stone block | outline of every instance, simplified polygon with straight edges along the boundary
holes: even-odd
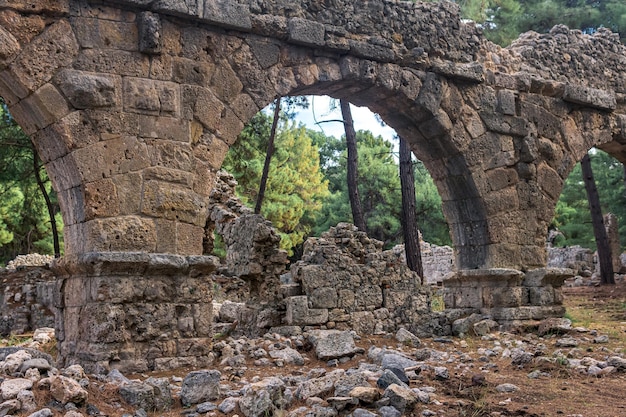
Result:
[[[482,296],[480,288],[464,287],[459,287],[455,288],[446,288],[444,299],[446,307],[455,308],[477,308],[482,307]]]
[[[121,22],[103,19],[75,17],[72,21],[73,30],[82,48],[93,49],[114,49],[128,51],[139,51],[139,36],[138,27],[135,22]]]
[[[153,219],[145,219],[133,216],[125,216],[103,219],[97,219],[84,223],[83,235],[84,243],[81,252],[96,251],[139,251],[154,252],[156,245],[156,227]]]
[[[377,321],[371,311],[358,311],[350,314],[351,318],[350,319],[351,328],[356,331],[360,335],[371,335],[375,333],[376,325]]]
[[[11,106],[17,104],[19,100],[28,96],[29,92],[27,88],[19,82],[16,75],[9,70],[4,71],[0,72],[0,92],[7,105]]]
[[[8,7],[22,12],[33,13],[41,13],[64,14],[69,13],[69,0],[40,0],[36,1],[28,0],[0,0],[0,8]]]
[[[119,203],[115,185],[111,179],[106,179],[104,180],[98,181],[85,184],[84,198],[85,210],[85,219],[90,220],[99,217],[111,217],[119,215]]]
[[[0,26],[0,70],[4,70],[9,62],[11,62],[15,55],[20,51],[21,47],[19,43],[12,34],[5,29]]]
[[[85,49],[80,51],[80,53],[74,65],[75,69],[82,71],[98,73],[113,73],[119,76],[124,76],[146,78],[150,77],[150,58],[138,52],[134,52],[115,50],[103,50]]]
[[[501,307],[512,307],[521,306],[523,303],[524,288],[520,287],[487,287],[482,289],[482,307],[492,308]],[[478,305],[473,307],[479,307]]]
[[[497,95],[497,111],[503,114],[512,116],[516,116],[516,96],[514,92],[510,90],[498,90]]]
[[[153,115],[174,116],[180,115],[181,107],[180,87],[176,83],[138,78],[125,77],[124,82],[124,108],[128,111]]]
[[[232,109],[242,122],[247,123],[260,109],[251,97],[247,94],[242,93],[237,96],[233,101],[231,105]]]
[[[361,41],[353,40],[348,40],[350,51],[354,56],[378,62],[393,62],[395,58],[395,54],[392,48]]]
[[[603,110],[614,110],[616,107],[616,97],[614,92],[606,90],[602,90],[580,85],[566,84],[563,96],[563,100],[573,103]]]
[[[244,31],[248,31],[252,29],[252,24],[250,11],[248,4],[242,4],[227,0],[220,0],[216,1],[204,1],[204,8],[202,16],[202,20],[211,24]]]
[[[148,176],[144,176],[144,180],[157,179],[173,183],[177,183],[185,186],[191,188],[193,180],[193,171],[195,167],[195,159],[190,145],[179,141],[169,141],[157,139],[146,140],[147,149],[151,164],[157,166],[151,168]]]
[[[146,145],[140,142],[134,137],[125,137],[108,140],[85,148],[75,150],[71,155],[80,173],[81,179],[85,182],[97,181],[102,179],[143,169],[150,166],[150,162]]]
[[[527,271],[524,278],[523,285],[527,287],[538,287],[549,286],[557,288],[562,286],[565,280],[574,276],[576,271],[568,268],[559,268],[549,267],[547,268],[540,268]]]
[[[507,308],[483,308],[480,310],[481,314],[489,315],[496,321],[502,324],[504,322],[531,320],[541,320],[553,317],[562,317],[565,313],[565,308],[561,306],[521,306],[523,307]]]
[[[530,124],[526,119],[514,116],[500,115],[484,111],[480,112],[480,116],[486,126],[490,131],[507,135],[526,137],[530,132]]]
[[[529,293],[529,299],[530,305],[535,306],[551,306],[555,304],[555,298],[554,289],[550,286],[546,286],[542,287],[530,287],[527,289]]]
[[[104,107],[109,107],[121,104],[121,77],[107,74],[101,74],[72,70],[63,70],[57,78],[57,83],[74,108],[80,109]]]
[[[351,320],[351,315],[347,313],[345,309],[336,308],[338,309],[333,309],[329,311],[329,321],[338,322],[347,322]]]
[[[226,109],[221,118],[217,120],[216,129],[216,135],[229,145],[229,146],[235,143],[239,134],[240,134],[244,127],[243,123],[236,115],[232,110]]]
[[[45,84],[34,93],[11,108],[11,112],[20,125],[27,134],[33,134],[39,130],[48,126],[67,115],[70,111],[69,107],[63,96],[59,92],[52,84]]]
[[[237,75],[228,64],[227,62],[221,62],[215,69],[211,81],[211,90],[217,97],[225,103],[230,103],[238,96],[243,89],[243,85],[237,76]]]
[[[204,236],[204,228],[200,226],[180,222],[177,223],[176,236],[176,253],[182,255],[198,255],[202,254],[202,244]]]
[[[329,309],[336,308],[338,304],[338,298],[336,289],[329,287],[323,287],[313,290],[309,295],[309,299],[311,303],[312,308],[324,308]]]
[[[176,185],[157,181],[150,181],[145,184],[142,199],[142,213],[154,217],[175,220],[200,226],[204,226],[207,215],[207,201],[199,196],[190,189]]]
[[[359,307],[369,309],[374,309],[382,307],[383,299],[382,290],[380,286],[374,285],[363,285],[359,288],[355,288],[356,300],[356,305]]]
[[[152,116],[143,114],[138,116],[136,128],[138,128],[139,136],[146,138],[163,139],[182,142],[189,142],[190,136],[190,123],[187,121],[176,117]]]
[[[562,177],[552,168],[545,163],[540,163],[537,170],[537,180],[541,187],[542,191],[555,201],[557,201],[559,197],[562,190],[564,181]]]
[[[325,46],[325,28],[322,23],[300,18],[293,18],[288,21],[288,40],[293,43],[316,47]]]
[[[404,291],[400,290],[394,290],[395,284],[392,288],[388,289],[383,289],[384,296],[383,298],[384,300],[383,307],[393,310],[398,308],[405,304],[406,300],[412,295],[412,291],[408,290]]]
[[[314,325],[323,324],[328,321],[328,309],[309,309],[308,304],[308,296],[296,296],[294,297],[290,297],[286,299],[286,320],[288,325]]]
[[[201,17],[203,0],[157,0],[152,5],[152,10],[160,13],[174,15],[179,15],[183,17]],[[131,0],[134,1],[146,4],[151,3],[144,0]]]
[[[259,64],[263,69],[267,69],[278,63],[280,58],[280,48],[278,43],[274,41],[268,41],[256,39],[250,39],[245,42],[247,42]],[[2,58],[1,51],[0,53],[0,58]]]
[[[338,292],[338,307],[343,308],[350,310],[354,310],[356,307],[356,296],[353,290],[347,289],[339,289]]]
[[[146,54],[152,55],[160,53],[162,48],[161,44],[162,30],[161,21],[159,15],[151,12],[143,12],[138,15],[139,35],[139,51]]]
[[[140,205],[141,201],[136,197],[141,194],[141,192],[143,181],[141,173],[134,172],[116,175],[111,179],[115,185],[117,193],[119,205],[119,213],[123,215],[137,214],[140,210]]]
[[[59,69],[70,65],[78,54],[79,47],[72,29],[67,21],[61,20],[47,28],[44,32],[25,47],[11,66],[12,72],[23,86],[30,91],[34,91],[49,81]]]
[[[203,86],[205,87],[209,85],[215,68],[213,63],[204,61],[202,62],[186,58],[173,58],[172,63],[172,80],[180,84],[185,84]]]
[[[459,270],[456,275],[446,279],[446,287],[513,287],[520,286],[524,277],[524,272],[515,269],[501,268],[490,268],[486,269],[471,269]]]
[[[477,83],[482,83],[485,78],[483,65],[477,62],[468,64],[456,63],[449,61],[436,61],[433,65],[433,71],[450,78]]]

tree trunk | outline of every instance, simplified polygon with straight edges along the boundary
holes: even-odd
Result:
[[[399,138],[400,143],[399,152],[399,166],[402,196],[402,211],[401,222],[402,222],[406,259],[408,267],[419,275],[422,283],[424,283],[420,244],[419,239],[419,232],[416,213],[415,178],[411,150],[407,142]]]
[[[54,208],[49,195],[46,189],[40,173],[39,157],[37,152],[33,144],[32,148],[33,152],[33,165],[35,178],[38,186],[44,198],[50,220],[53,239],[54,255],[55,259],[60,257],[60,246],[58,230],[55,215]]]
[[[347,173],[348,191],[352,214],[354,223],[357,228],[363,232],[367,232],[365,221],[358,190],[358,157],[356,139],[356,134],[350,108],[350,104],[348,101],[341,99],[340,104],[346,136],[347,152],[348,157],[347,164]]]
[[[593,228],[597,246],[598,258],[600,267],[601,279],[601,284],[615,284],[613,267],[612,262],[612,256],[607,234],[604,224],[602,212],[599,197],[592,170],[590,159],[587,153],[581,161],[582,173],[589,204]]]
[[[272,126],[271,128],[264,165],[259,187],[259,191],[254,211],[255,214],[260,214],[266,188],[269,172],[271,159],[274,152],[274,142],[276,134],[277,126],[279,119],[281,103],[281,96],[276,99]]]

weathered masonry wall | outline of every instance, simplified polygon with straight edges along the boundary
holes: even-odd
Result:
[[[326,94],[372,108],[404,138],[430,171],[444,202],[444,212],[451,228],[459,277],[471,287],[474,276],[498,276],[498,269],[531,272],[546,265],[545,234],[565,178],[588,149],[597,145],[625,162],[626,124],[626,50],[615,34],[603,29],[591,36],[556,26],[549,34],[524,34],[506,50],[487,42],[475,26],[460,21],[457,6],[451,3],[414,3],[380,0],[358,2],[335,1],[135,0],[0,0],[0,92],[15,119],[31,136],[58,192],[65,224],[66,258],[56,266],[67,273],[60,281],[58,302],[65,315],[58,325],[66,327],[60,353],[69,360],[93,360],[102,368],[143,353],[122,348],[139,340],[133,318],[120,316],[123,340],[110,342],[96,360],[88,355],[73,315],[102,308],[102,313],[89,316],[96,328],[116,305],[119,310],[130,300],[113,298],[94,299],[87,288],[96,276],[99,282],[116,281],[117,275],[92,268],[90,259],[135,257],[144,266],[131,269],[142,279],[153,273],[156,280],[189,280],[188,258],[203,257],[204,229],[209,215],[207,202],[224,156],[247,121],[278,95]],[[163,275],[151,266],[162,254],[181,258],[179,268],[168,267]],[[171,309],[179,317],[194,300],[181,297]],[[186,337],[196,338],[206,330],[196,322]],[[152,333],[143,342],[148,350],[160,343]],[[70,281],[73,289],[84,285],[80,298],[66,292]],[[475,308],[490,308],[479,297]]]

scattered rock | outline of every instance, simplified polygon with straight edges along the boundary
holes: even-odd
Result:
[[[401,343],[414,347],[419,347],[421,344],[421,340],[415,335],[409,331],[404,328],[400,328],[396,333],[395,338]]]
[[[88,393],[76,380],[61,375],[50,378],[50,392],[53,398],[64,405],[71,402],[75,404],[82,404],[88,399]]]
[[[355,344],[353,334],[349,331],[325,330],[318,330],[310,332],[309,339],[315,348],[315,352],[318,359],[323,360],[338,359],[346,356],[351,357],[358,353],[363,353],[362,349],[358,348]]]
[[[496,385],[496,390],[499,392],[504,393],[508,393],[517,391],[520,389],[516,385],[508,383],[504,383],[497,386]]]
[[[574,347],[578,346],[579,342],[575,339],[570,337],[566,337],[564,338],[558,339],[555,344],[556,347]]]
[[[541,321],[538,327],[538,331],[539,335],[554,334],[563,334],[568,333],[571,329],[571,320],[564,318],[549,318]]]
[[[216,370],[202,370],[191,372],[185,376],[182,384],[180,396],[183,406],[188,406],[201,403],[207,401],[213,401],[219,399],[219,384],[221,376],[220,372]]]

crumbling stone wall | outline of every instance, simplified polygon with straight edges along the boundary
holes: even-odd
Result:
[[[292,280],[301,287],[302,295],[294,295],[286,298],[286,322],[290,325],[323,325],[330,328],[353,329],[362,334],[367,334],[394,331],[402,324],[409,325],[403,318],[403,312],[408,309],[414,314],[423,314],[425,319],[429,313],[429,288],[420,284],[420,277],[408,268],[397,251],[382,251],[382,242],[370,238],[351,224],[340,223],[318,238],[309,238],[305,244],[303,258],[290,268]]]
[[[280,277],[286,270],[287,260],[287,252],[279,248],[280,237],[277,231],[270,222],[247,207],[236,197],[235,188],[237,183],[233,176],[225,171],[218,171],[216,179],[216,183],[209,199],[209,220],[205,229],[205,242],[204,247],[207,254],[212,253],[214,242],[214,232],[221,236],[226,247],[226,259],[220,271],[225,277],[220,280],[224,281],[230,276],[235,281],[240,278],[249,284],[247,301],[253,303],[276,303],[279,299]]]
[[[590,249],[577,246],[561,247],[548,247],[548,266],[550,267],[571,268],[577,275],[586,276],[590,276],[595,269],[594,254]]]
[[[54,327],[55,321],[54,292],[54,283],[56,278],[47,266],[21,266],[16,269],[0,269],[0,336],[6,337],[11,334],[24,334],[41,327]]]

